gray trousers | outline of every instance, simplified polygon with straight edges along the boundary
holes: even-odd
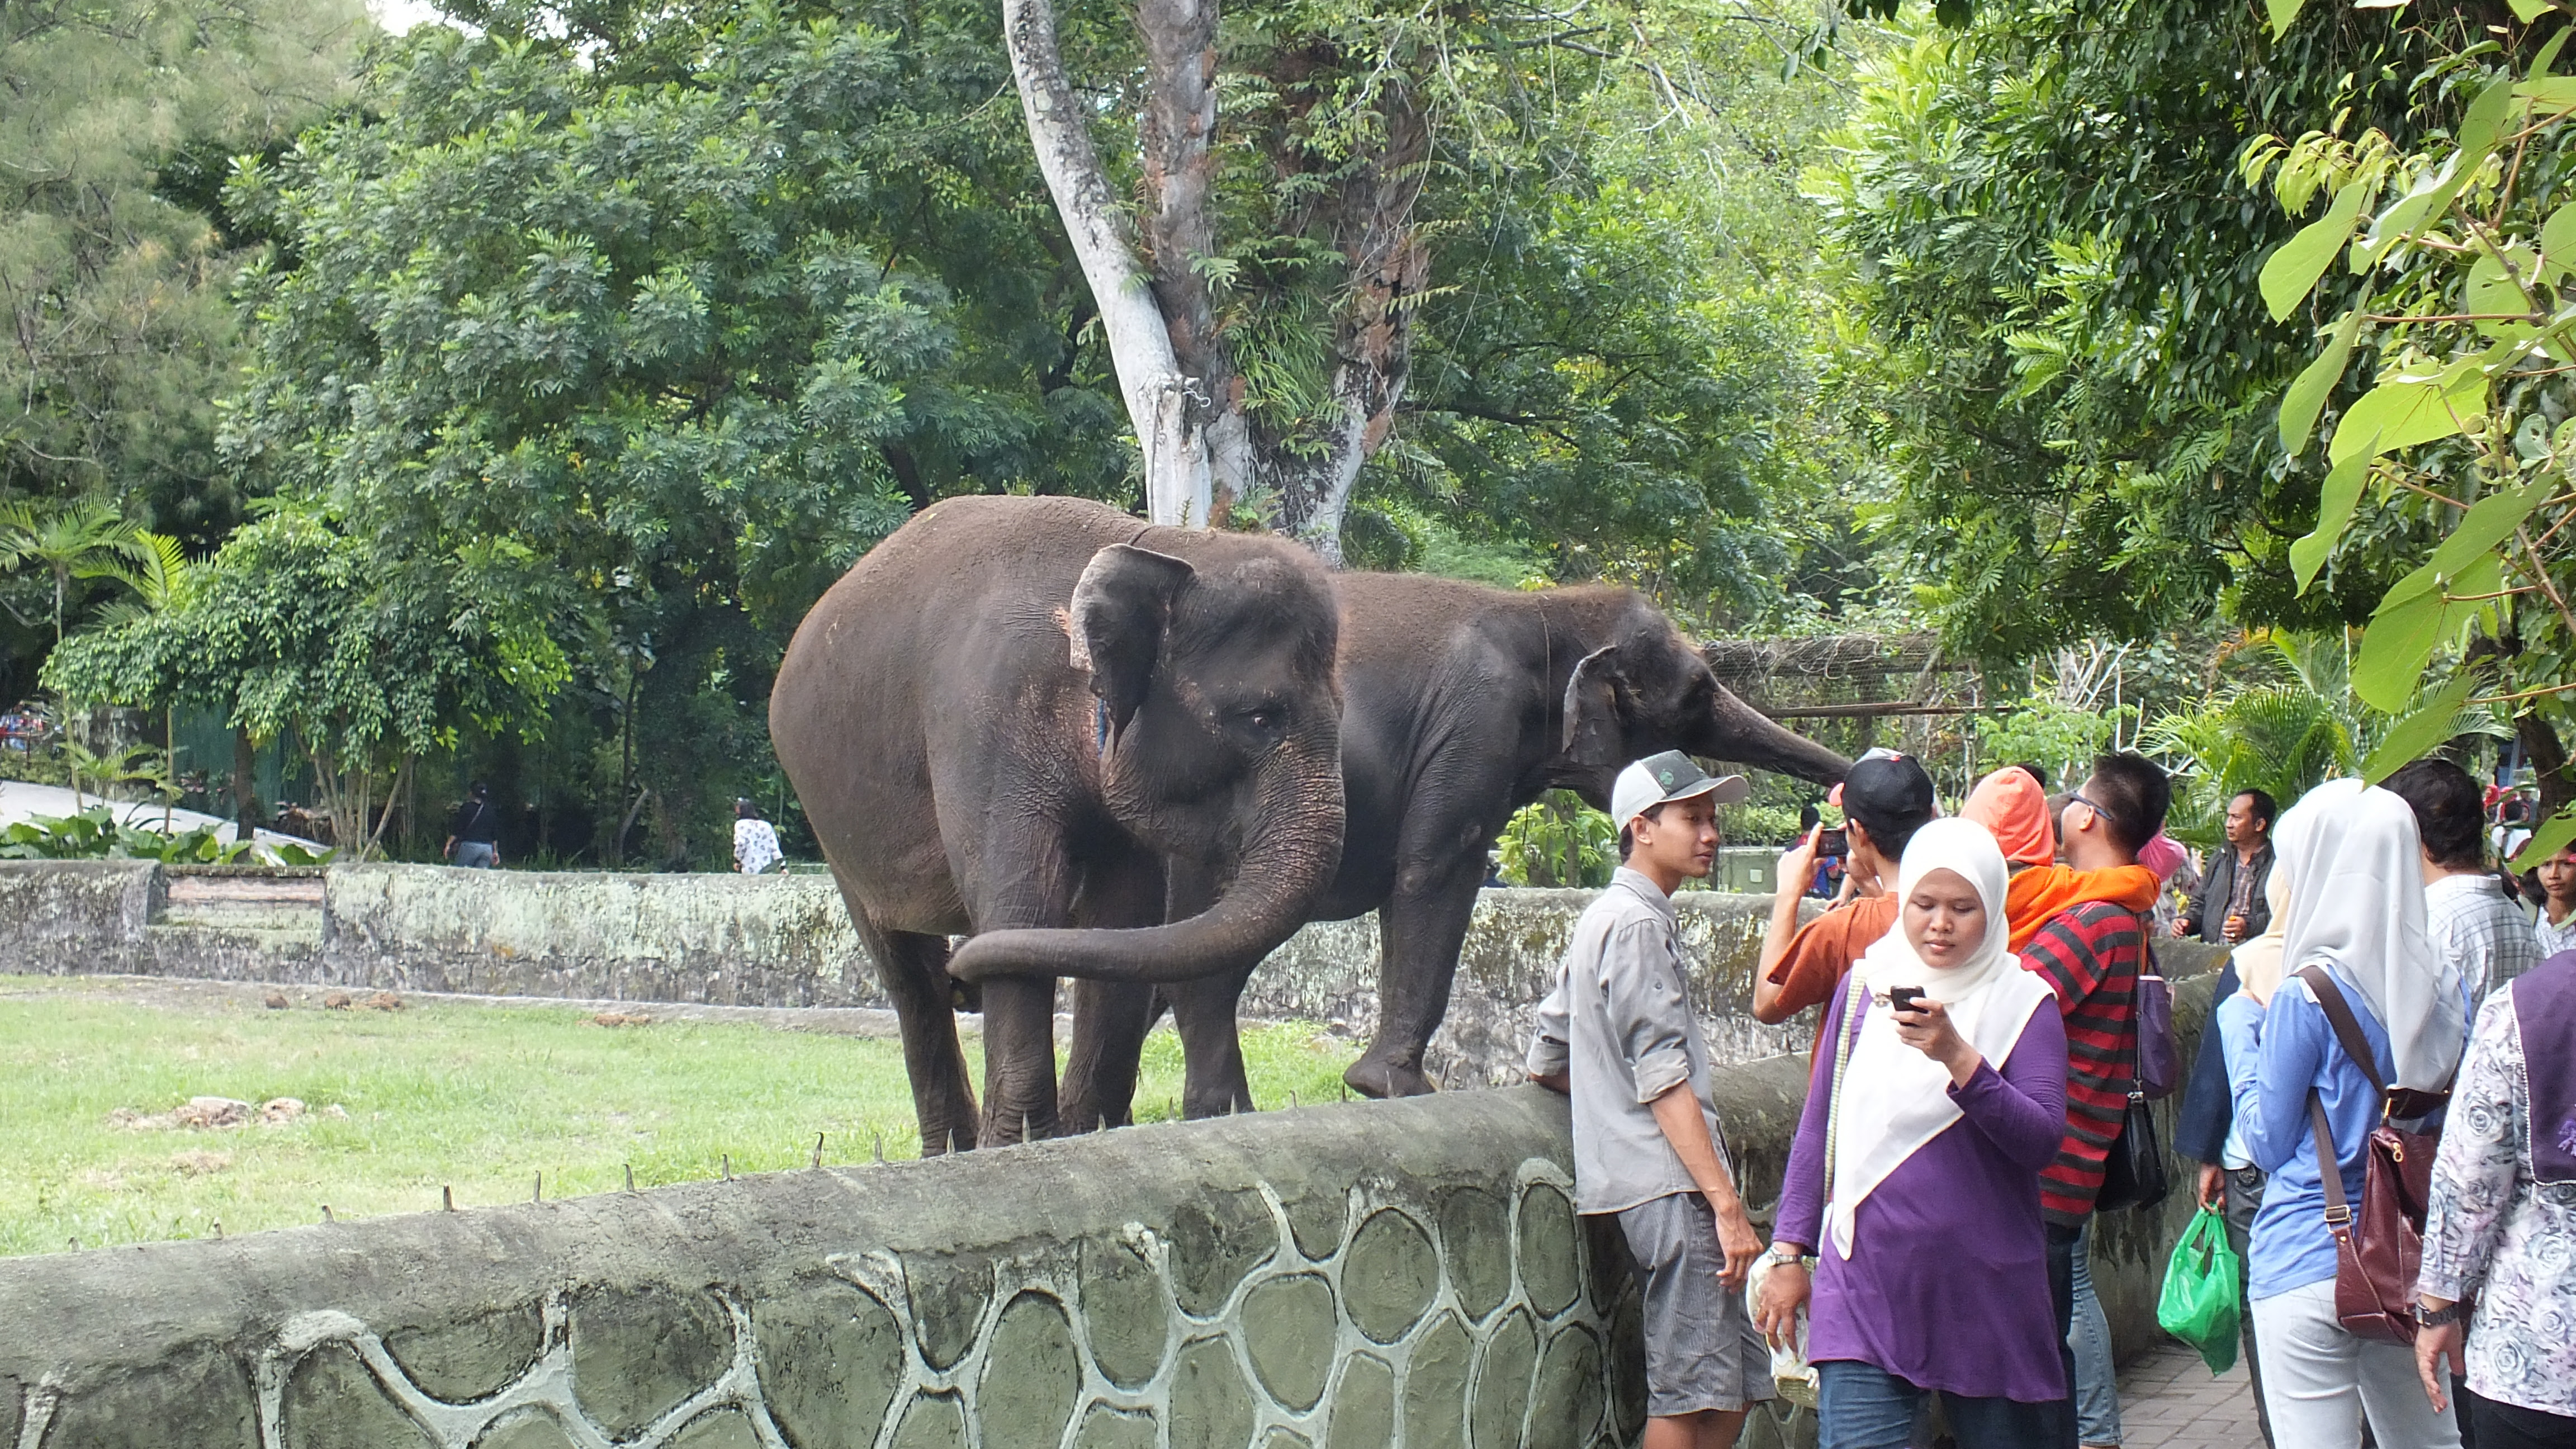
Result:
[[[2224,1169],[2224,1219],[2227,1238],[2240,1263],[2240,1301],[2246,1304],[2241,1330],[2242,1347],[2252,1385],[2263,1443],[2268,1447],[2275,1443],[2265,1396],[2254,1321],[2249,1300],[2245,1299],[2251,1225],[2264,1196],[2266,1175],[2260,1168]]]

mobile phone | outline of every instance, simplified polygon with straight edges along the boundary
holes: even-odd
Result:
[[[1926,989],[1921,987],[1902,986],[1890,988],[1889,997],[1892,1010],[1899,1012],[1907,1012],[1917,1010],[1916,1003],[1926,995]]]
[[[1847,834],[1844,828],[1826,828],[1818,833],[1817,855],[1838,857],[1848,855]]]

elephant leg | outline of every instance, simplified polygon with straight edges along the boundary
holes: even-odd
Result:
[[[900,931],[879,931],[854,911],[861,934],[875,960],[897,1017],[907,1070],[913,1091],[923,1157],[976,1147],[978,1140],[977,1106],[959,1039],[945,965],[950,948],[945,937]]]
[[[1052,978],[999,978],[983,982],[983,1035],[985,1055],[985,1100],[980,1139],[988,1145],[1008,1145],[1057,1135],[1057,1099],[1053,1044],[1053,1010],[1057,986]]]
[[[1396,890],[1380,911],[1382,945],[1378,1025],[1368,1049],[1343,1075],[1350,1088],[1372,1098],[1420,1095],[1436,1089],[1422,1066],[1429,1042],[1443,1019],[1484,868],[1482,851],[1469,858],[1448,861],[1417,884],[1401,873]]]
[[[1059,1094],[1059,1130],[1069,1134],[1132,1125],[1133,1097],[1139,1077],[1143,1044],[1160,1009],[1151,983],[1076,982],[1073,1037]]]
[[[1196,1119],[1258,1110],[1250,1092],[1240,1043],[1237,1007],[1250,973],[1246,970],[1162,987],[1172,1006],[1175,1027],[1184,1048],[1185,1076],[1182,1104],[1185,1117]]]
[[[1255,1110],[1240,1047],[1237,1007],[1250,973],[1247,969],[1163,986],[1184,1051],[1185,1073],[1182,1103],[1184,1116],[1194,1119]],[[1205,909],[1220,891],[1216,878],[1200,862],[1167,862],[1166,912],[1171,919],[1182,919]]]
[[[1060,1131],[1071,1133],[1130,1125],[1143,1043],[1159,1010],[1151,983],[1075,981],[1073,1033],[1058,1094]],[[1074,920],[1081,927],[1122,929],[1162,924],[1166,888],[1161,862],[1148,852],[1132,851],[1119,863],[1104,846],[1085,852],[1092,862]]]

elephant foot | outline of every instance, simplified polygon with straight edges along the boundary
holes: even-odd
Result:
[[[1378,1099],[1427,1095],[1437,1090],[1435,1084],[1415,1065],[1395,1061],[1372,1053],[1359,1059],[1344,1074],[1344,1081],[1353,1090],[1366,1097]]]

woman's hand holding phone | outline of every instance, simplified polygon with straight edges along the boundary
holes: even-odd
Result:
[[[1982,1063],[1982,1056],[1959,1035],[1943,1004],[1919,993],[1917,989],[1899,989],[1916,992],[1899,1002],[1895,991],[1890,994],[1894,1025],[1898,1039],[1948,1068],[1955,1085],[1965,1085]]]

